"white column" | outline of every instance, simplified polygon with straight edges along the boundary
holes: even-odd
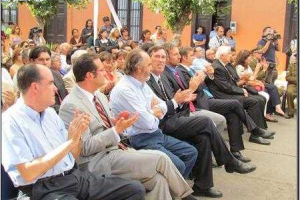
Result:
[[[94,0],[94,18],[93,22],[94,28],[94,43],[95,45],[95,41],[97,38],[97,32],[98,26],[98,22],[99,8],[98,10],[99,2],[101,0]]]

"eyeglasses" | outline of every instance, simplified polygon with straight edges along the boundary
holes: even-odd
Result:
[[[104,69],[96,69],[95,72],[106,72],[106,70]]]

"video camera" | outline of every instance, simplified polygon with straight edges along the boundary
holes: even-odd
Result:
[[[275,41],[281,39],[281,35],[279,33],[278,34],[276,30],[274,30],[273,33],[270,33],[262,37],[265,38],[266,40]]]

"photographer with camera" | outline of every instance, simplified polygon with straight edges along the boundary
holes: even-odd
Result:
[[[263,34],[262,38],[257,44],[257,46],[260,46],[262,51],[263,55],[267,61],[269,66],[268,67],[265,81],[268,83],[274,83],[278,76],[277,68],[276,64],[275,55],[276,51],[279,51],[280,48],[278,40],[282,38],[281,37],[273,28],[269,27],[265,27],[263,30]]]

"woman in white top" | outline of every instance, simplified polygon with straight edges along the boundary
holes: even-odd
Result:
[[[264,96],[267,100],[271,100],[269,102],[267,101],[265,109],[265,117],[267,121],[275,122],[279,122],[270,115],[275,111],[282,117],[286,117],[285,114],[281,108],[281,104],[277,88],[274,84],[268,84],[267,88],[266,85],[262,82],[257,80],[256,78],[256,74],[254,74],[249,64],[251,60],[251,52],[246,50],[243,50],[238,53],[235,65],[236,67],[237,72],[240,78],[246,81],[246,84],[251,86],[258,90],[259,95],[260,95]]]

